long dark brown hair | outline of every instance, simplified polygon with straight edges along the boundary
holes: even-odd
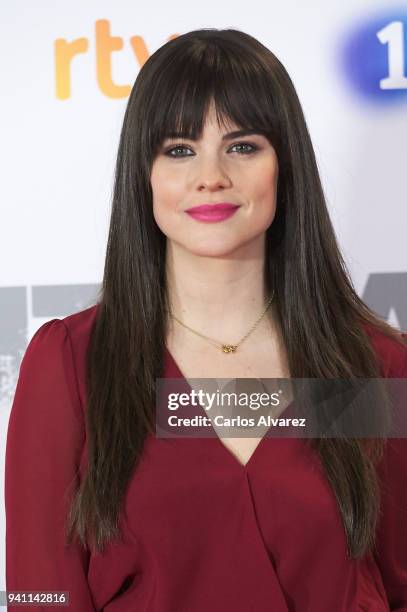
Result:
[[[166,239],[154,220],[150,172],[158,148],[167,135],[176,131],[191,139],[200,137],[210,101],[214,101],[219,126],[231,119],[238,126],[265,134],[277,153],[279,168],[276,215],[266,235],[265,266],[267,289],[275,288],[275,312],[285,344],[291,378],[365,378],[381,376],[376,355],[363,324],[372,325],[402,343],[401,335],[371,311],[356,294],[339,249],[327,209],[311,139],[297,94],[288,73],[274,54],[256,39],[240,30],[211,28],[188,32],[164,44],[144,63],[133,86],[126,109],[118,148],[111,217],[103,280],[98,298],[98,310],[87,353],[87,403],[86,420],[88,447],[87,470],[71,506],[67,532],[68,543],[76,535],[83,544],[102,551],[109,540],[119,535],[118,524],[120,510],[129,480],[136,469],[147,433],[155,431],[155,380],[163,375],[168,299],[165,274]],[[351,557],[363,556],[373,545],[380,503],[375,467],[383,445],[380,439],[372,440],[369,449],[360,439],[316,438],[311,440],[338,501]]]

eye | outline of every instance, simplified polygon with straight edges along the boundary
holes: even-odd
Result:
[[[244,150],[236,151],[241,155],[248,155],[253,153],[258,150],[258,146],[254,144],[246,142],[240,142],[242,143],[237,143],[230,148],[233,149],[236,147],[249,147],[251,150]],[[185,155],[171,154],[175,151],[186,150],[192,150],[186,146],[181,144],[177,144],[164,152],[165,155],[169,157],[173,157],[177,158],[191,156],[189,155]]]
[[[178,144],[173,147],[169,148],[171,149],[166,150],[164,154],[169,157],[186,157],[186,155],[172,155],[171,153],[174,151],[185,150],[187,149],[192,150],[187,147],[184,145]]]
[[[247,150],[245,151],[241,150],[240,153],[245,155],[250,154],[256,151],[259,148],[255,145],[247,142],[241,142],[243,143],[238,143],[232,146],[232,148],[239,147],[249,147],[252,149],[248,151]]]

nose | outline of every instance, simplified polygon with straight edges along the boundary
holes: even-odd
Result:
[[[211,157],[209,156],[205,159],[200,161],[196,168],[196,185],[199,190],[205,189],[210,190],[215,190],[231,187],[231,181],[230,177],[216,156]]]

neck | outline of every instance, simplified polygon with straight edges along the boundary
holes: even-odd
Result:
[[[256,249],[249,245],[244,254],[240,248],[238,256],[229,255],[224,257],[197,256],[168,241],[166,259],[166,280],[171,312],[184,323],[193,329],[215,339],[220,339],[231,343],[236,342],[249,330],[264,310],[270,298],[264,279],[264,249]],[[272,304],[254,331],[252,335],[271,331],[273,325]],[[171,318],[168,323],[170,334],[182,335],[192,341],[194,335]]]

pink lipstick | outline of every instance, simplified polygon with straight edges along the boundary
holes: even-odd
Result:
[[[190,208],[185,211],[187,213],[193,218],[199,221],[206,222],[217,222],[222,221],[232,216],[240,206],[238,205],[226,202],[216,204],[206,204]]]

